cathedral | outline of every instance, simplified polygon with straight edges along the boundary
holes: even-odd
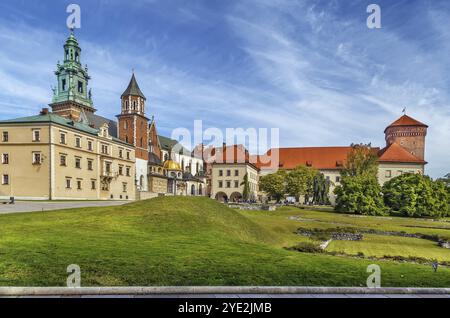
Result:
[[[144,199],[160,195],[205,195],[206,178],[203,173],[203,160],[196,158],[176,141],[157,134],[156,122],[153,116],[149,119],[146,114],[147,99],[141,90],[133,72],[129,83],[120,97],[120,112],[117,116],[117,121],[97,115],[89,85],[88,67],[81,64],[81,48],[72,32],[64,44],[64,57],[62,65],[58,61],[55,73],[57,84],[53,89],[53,98],[50,104],[51,112],[45,107],[40,115],[3,121],[0,124],[4,139],[3,149],[10,148],[4,157],[8,159],[7,164],[9,169],[3,173],[4,181],[0,190],[0,197],[14,196],[18,198],[45,199],[121,199],[125,200]],[[17,136],[23,129],[36,131],[37,140],[34,135],[29,139],[37,149],[33,152],[40,159],[32,161],[34,169],[23,175],[19,172],[13,172],[12,167],[18,163],[15,155],[24,151],[28,139],[18,143]],[[28,190],[29,187],[38,187],[40,177],[51,179],[50,183],[40,191]],[[58,179],[58,172],[65,174]],[[118,179],[119,185],[113,187]],[[42,124],[47,127],[44,132]],[[126,180],[131,177],[135,180]]]

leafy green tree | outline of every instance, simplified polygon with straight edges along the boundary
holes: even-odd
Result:
[[[248,175],[247,173],[244,175],[243,182],[240,184],[244,186],[243,193],[243,200],[246,201],[249,199],[250,193],[250,188],[248,179]]]
[[[282,170],[278,170],[277,172],[261,177],[259,181],[259,188],[272,198],[274,198],[278,202],[283,198],[286,193],[286,172]]]
[[[352,150],[348,153],[347,161],[344,167],[341,171],[341,177],[352,176],[357,176],[362,174],[375,175],[376,177],[378,170],[378,157],[376,152],[372,148],[370,143],[368,144],[351,144]]]
[[[449,195],[445,185],[442,181],[433,181],[430,177],[419,174],[405,173],[390,180],[384,184],[383,189],[384,201],[391,214],[412,217],[424,217],[439,218],[449,215],[448,196]]]
[[[335,188],[336,200],[335,210],[341,212],[368,215],[386,215],[386,209],[383,203],[383,198],[381,194],[381,188],[376,177],[365,174],[354,176],[346,176],[341,178],[341,184]]]
[[[313,191],[313,186],[314,176],[319,172],[312,168],[304,166],[305,165],[300,165],[286,175],[286,191],[289,196],[294,196],[298,202],[301,195],[305,195],[305,200]]]
[[[336,200],[336,204],[335,209],[340,212],[354,213],[358,214],[375,215],[383,215],[386,211],[384,204],[380,186],[377,177],[378,168],[377,155],[371,147],[371,144],[352,144],[352,149],[348,155],[346,164],[341,172],[341,184],[335,188]]]

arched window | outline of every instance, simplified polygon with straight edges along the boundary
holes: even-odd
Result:
[[[191,195],[193,195],[194,197],[195,193],[195,187],[193,184],[191,187]]]
[[[199,195],[202,195],[202,186],[200,183],[199,188]]]
[[[141,136],[140,141],[140,147],[143,147],[143,139]]]
[[[77,51],[75,54],[75,58],[76,62],[79,62],[79,54]]]

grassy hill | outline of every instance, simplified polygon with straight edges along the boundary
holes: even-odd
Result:
[[[6,215],[0,216],[0,286],[64,286],[67,276],[66,269],[69,264],[78,264],[81,268],[82,286],[139,285],[143,286],[160,285],[307,285],[364,286],[367,278],[366,266],[375,262],[336,256],[308,254],[285,250],[281,247],[303,239],[292,234],[291,228],[296,227],[284,217],[273,223],[267,213],[241,213],[207,198],[166,197],[115,207],[104,207]],[[377,261],[382,270],[382,286],[450,286],[450,269],[442,268],[434,274],[429,266],[385,261]]]

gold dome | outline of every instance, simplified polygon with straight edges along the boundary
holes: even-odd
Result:
[[[180,165],[176,162],[172,160],[169,159],[164,162],[163,168],[167,170],[176,170],[181,171],[181,169]]]

